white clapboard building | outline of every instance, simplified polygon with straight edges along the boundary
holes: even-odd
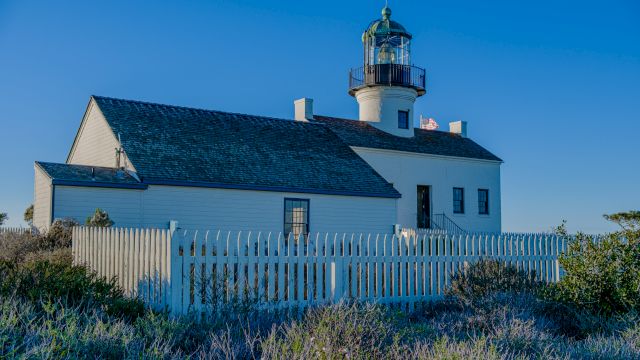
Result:
[[[425,93],[425,70],[412,65],[409,47],[412,37],[400,24],[390,19],[391,9],[384,7],[381,19],[372,22],[363,34],[364,64],[350,71],[349,94],[355,97],[359,105],[359,119],[342,119],[314,114],[312,100],[305,98],[295,101],[295,119],[289,120],[95,96],[91,97],[65,163],[35,162],[34,225],[44,229],[56,219],[70,217],[82,222],[99,207],[107,212],[118,227],[167,227],[172,220],[186,229],[258,230],[299,234],[310,232],[346,232],[389,233],[398,228],[433,228],[454,231],[500,232],[501,228],[500,159],[468,137],[466,122],[450,122],[448,131],[415,128],[414,101]]]

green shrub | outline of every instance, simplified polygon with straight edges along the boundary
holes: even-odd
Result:
[[[80,225],[77,221],[71,218],[64,218],[62,219],[56,219],[52,224],[46,234],[39,236],[40,243],[39,244],[40,249],[53,250],[57,248],[62,248],[71,247],[72,241],[72,227]]]
[[[111,227],[114,223],[110,218],[107,212],[99,208],[97,208],[92,216],[87,217],[85,224],[88,226],[101,227]]]
[[[560,256],[559,261],[565,273],[559,282],[550,286],[545,296],[551,300],[556,301],[593,312],[608,315],[627,312],[631,310],[640,310],[640,239],[638,235],[637,221],[634,226],[633,216],[640,218],[640,213],[631,212],[629,216],[617,214],[606,217],[617,222],[624,221],[623,230],[606,235],[599,239],[580,233],[573,238],[569,238],[563,225],[558,230],[559,234],[568,238],[568,250]]]
[[[273,331],[262,345],[263,356],[267,358],[295,358],[299,359],[312,358],[348,358],[353,359],[384,358],[388,348],[401,339],[395,339],[398,336],[408,341],[410,337],[397,314],[383,306],[357,303],[346,303],[310,309],[301,320],[285,324],[277,331]]]
[[[576,339],[584,339],[591,335],[606,332],[611,332],[611,324],[616,322],[611,322],[609,318],[603,315],[594,313],[586,309],[582,309],[577,307],[572,304],[568,304],[552,300],[541,298],[536,303],[531,309],[537,316],[549,319],[552,323],[550,331],[556,334]]]
[[[73,219],[61,219],[54,222],[46,234],[27,234],[7,233],[0,234],[0,296],[20,298],[33,304],[61,301],[68,305],[86,309],[99,308],[109,314],[131,318],[136,318],[144,312],[143,302],[125,297],[122,291],[116,284],[115,279],[107,280],[100,278],[94,273],[81,266],[72,266],[71,241],[72,227],[79,224]]]
[[[0,234],[0,260],[6,260],[15,262],[19,264],[26,261],[41,260],[50,260],[54,262],[67,261],[70,263],[72,259],[70,251],[71,243],[72,227],[79,224],[72,219],[62,219],[54,222],[48,232],[41,234],[26,232],[28,233],[17,233],[7,232]]]
[[[25,211],[23,215],[24,221],[30,226],[32,226],[33,222],[34,209],[34,205],[32,203]]]
[[[40,249],[40,241],[37,236],[29,233],[18,233],[7,232],[0,234],[0,260],[12,261],[18,263],[22,263],[28,254],[38,252]]]
[[[26,264],[45,261],[48,261],[55,264],[71,264],[73,261],[73,257],[72,252],[70,248],[60,248],[52,250],[42,250],[31,252],[26,253],[22,262]]]
[[[451,285],[446,291],[446,295],[454,297],[466,305],[478,305],[489,295],[497,293],[515,293],[530,292],[535,293],[540,289],[541,285],[535,278],[535,273],[520,270],[515,267],[496,260],[483,259],[465,267],[454,274],[451,279]]]
[[[120,288],[116,285],[115,280],[108,281],[98,277],[81,266],[74,266],[67,263],[57,263],[46,260],[20,264],[9,261],[0,261],[0,295],[16,297],[25,299],[35,304],[41,301],[63,301],[70,306],[85,308],[100,307],[109,314],[120,315],[129,318],[139,317],[144,311],[144,306],[140,301],[126,298]]]

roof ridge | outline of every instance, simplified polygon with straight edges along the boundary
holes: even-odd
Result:
[[[428,154],[503,162],[503,160],[470,138],[444,130],[430,130],[418,128],[414,128],[415,132],[414,136],[407,138],[388,133],[364,121],[340,118],[330,116],[316,115],[316,121],[323,122],[345,142],[352,147],[357,146]]]
[[[58,162],[39,161],[35,161],[36,164],[40,164],[61,165],[70,166],[83,167],[101,169],[115,170],[119,170],[118,168],[114,167],[109,167],[93,165],[79,164],[60,163]]]
[[[304,124],[319,125],[324,126],[324,124],[316,123],[309,121],[297,121],[293,119],[281,118],[269,116],[259,115],[255,115],[243,113],[224,111],[178,105],[174,105],[140,100],[135,100],[119,98],[97,95],[90,95],[90,97],[96,99],[100,99],[120,101],[131,103],[135,103],[144,105],[159,106],[171,108],[181,109],[188,110],[193,110],[208,113],[213,113],[231,115],[252,117],[266,120],[287,121],[291,122]]]
[[[314,115],[314,116],[322,118],[339,120],[344,121],[362,122],[360,120],[341,117],[329,116],[325,115],[321,115],[317,114],[319,115]],[[414,127],[414,131],[415,130],[445,133],[459,136],[459,134],[450,133],[449,131],[441,130],[429,130],[418,127]],[[365,121],[364,123],[368,124],[366,125],[372,125]],[[392,135],[394,134],[389,134]]]

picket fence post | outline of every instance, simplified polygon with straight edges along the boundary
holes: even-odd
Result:
[[[169,254],[168,261],[168,266],[169,270],[168,274],[169,290],[168,294],[170,314],[177,315],[182,313],[182,305],[181,301],[182,297],[183,282],[184,280],[182,270],[183,259],[185,254],[181,252],[181,246],[183,242],[183,234],[179,231],[174,229],[171,233],[168,249]]]

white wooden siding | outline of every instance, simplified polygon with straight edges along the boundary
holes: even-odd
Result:
[[[167,186],[151,186],[146,190],[105,189],[101,188],[56,186],[55,199],[55,217],[73,217],[82,222],[98,207],[108,212],[117,226],[155,228],[167,228],[169,220],[178,220],[180,228],[187,229],[206,228],[224,230],[259,230],[276,232],[283,231],[284,211],[284,198],[302,198],[310,200],[310,229],[314,232],[376,231],[382,233],[390,232],[396,216],[396,199],[258,191]]]
[[[108,212],[111,219],[119,226],[141,226],[142,196],[142,190],[101,188],[89,187],[65,186],[55,185],[54,212],[54,218],[74,218],[83,225],[87,217],[93,214],[96,208],[100,208]]]
[[[51,215],[51,179],[36,165],[34,165],[34,204],[33,225],[38,228],[42,229],[46,228],[50,225]]]
[[[417,220],[417,185],[431,185],[431,202],[432,214],[444,213],[462,228],[468,231],[483,232],[501,232],[500,162],[457,158],[375,149],[353,147],[355,151],[403,195],[398,201],[398,211],[397,222],[408,228],[416,228]],[[465,214],[453,214],[453,187],[464,187]],[[489,189],[489,215],[478,215],[478,189]]]
[[[116,162],[115,149],[120,147],[116,134],[114,134],[94,100],[89,103],[88,108],[66,163],[72,164],[89,165],[107,167],[116,167]],[[135,170],[127,158],[120,166],[126,166],[128,169]],[[120,135],[125,137],[125,134]]]

